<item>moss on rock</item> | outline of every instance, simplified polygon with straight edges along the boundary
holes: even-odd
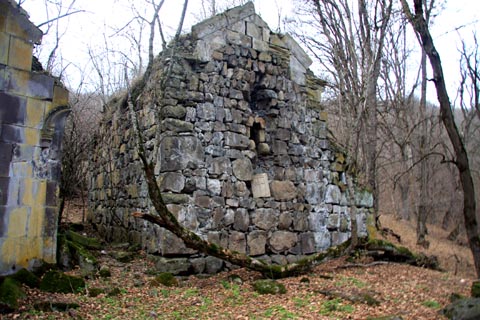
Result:
[[[253,285],[255,291],[261,294],[284,294],[286,293],[286,289],[284,285],[283,284],[271,279],[262,279],[254,282]]]
[[[37,288],[39,287],[40,279],[35,275],[31,272],[25,269],[20,269],[18,272],[11,276],[10,277],[18,282],[26,285],[31,288]]]
[[[0,285],[0,313],[7,313],[13,311],[17,309],[19,305],[18,300],[25,297],[25,293],[22,289],[20,283],[11,277],[6,277]]]
[[[40,289],[47,292],[70,293],[75,293],[81,291],[85,288],[85,281],[81,278],[73,276],[68,275],[58,271],[51,270],[46,273],[42,278],[40,284]]]
[[[67,230],[66,235],[67,239],[86,248],[94,250],[98,250],[102,247],[98,239],[92,238],[87,237],[80,234],[71,230]]]
[[[157,275],[150,283],[151,286],[158,286],[161,284],[168,287],[177,286],[178,284],[178,280],[176,279],[172,273],[165,272]]]
[[[476,298],[480,298],[480,281],[475,281],[472,283],[471,292],[471,296]]]

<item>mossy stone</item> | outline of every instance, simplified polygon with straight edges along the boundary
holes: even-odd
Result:
[[[10,312],[17,309],[19,305],[18,304],[18,300],[25,297],[25,293],[22,289],[20,283],[10,277],[6,277],[0,285],[0,311],[5,312]]]
[[[132,252],[122,251],[118,251],[116,252],[112,252],[111,256],[112,255],[117,261],[124,263],[127,263],[133,261],[136,255],[136,254]]]
[[[70,293],[75,293],[81,291],[85,288],[85,281],[81,278],[73,276],[67,275],[59,271],[55,271],[51,270],[46,273],[42,278],[40,284],[40,289],[47,292]]]
[[[101,243],[97,239],[84,236],[78,233],[71,230],[70,230],[66,232],[66,236],[69,240],[86,248],[90,249],[97,250],[101,249]]]
[[[91,297],[96,297],[101,294],[105,292],[105,290],[100,288],[92,287],[94,288],[89,288],[88,291],[88,296]]]
[[[86,277],[91,276],[97,272],[98,268],[98,262],[95,256],[87,249],[80,244],[72,241],[66,240],[67,245],[76,262],[77,262],[80,267],[82,271],[82,275]]]
[[[99,273],[100,277],[105,278],[111,277],[111,272],[109,268],[105,266],[102,266],[99,271]]]
[[[117,296],[121,294],[121,290],[117,287],[112,288],[108,293],[108,296],[112,297],[113,296]]]
[[[9,276],[20,283],[24,284],[31,288],[38,288],[40,283],[40,279],[35,275],[31,272],[25,269],[20,269],[18,272],[11,276]]]
[[[456,319],[469,320],[480,319],[480,298],[467,298],[463,299],[460,299],[452,303],[444,308],[441,312],[449,319]]]
[[[284,294],[286,293],[286,289],[284,285],[274,280],[270,279],[261,279],[263,280],[258,280],[253,283],[254,290],[259,293],[262,294]]]
[[[164,272],[157,275],[150,283],[153,286],[159,286],[160,284],[168,287],[177,286],[178,282],[177,278],[175,278],[173,274],[168,272]]]
[[[480,298],[480,281],[475,281],[472,283],[471,292],[471,296],[476,298]]]

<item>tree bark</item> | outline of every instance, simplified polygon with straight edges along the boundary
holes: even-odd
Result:
[[[440,107],[441,118],[445,127],[455,152],[456,159],[455,164],[459,172],[461,184],[463,189],[464,196],[463,201],[463,212],[469,245],[473,255],[476,273],[480,278],[480,240],[476,214],[476,206],[475,191],[467,153],[465,146],[456,126],[446,86],[440,57],[435,47],[424,16],[422,4],[422,0],[414,0],[414,7],[415,13],[412,14],[406,0],[401,0],[404,11],[411,23],[415,31],[420,36],[421,44],[427,55],[433,70],[433,80],[435,84],[438,99]]]

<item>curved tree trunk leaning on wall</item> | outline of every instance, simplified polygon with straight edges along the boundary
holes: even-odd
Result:
[[[441,118],[446,129],[454,149],[456,158],[455,163],[458,169],[464,197],[464,206],[463,211],[466,229],[470,247],[473,255],[477,277],[480,277],[480,239],[476,215],[476,205],[474,185],[470,168],[467,152],[463,141],[456,126],[450,102],[445,83],[440,57],[435,47],[424,16],[422,0],[414,0],[414,13],[412,13],[406,0],[401,0],[404,12],[421,40],[421,44],[429,59],[433,72],[435,85],[441,113]]]

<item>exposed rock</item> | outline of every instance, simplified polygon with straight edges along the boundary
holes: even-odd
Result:
[[[162,191],[171,191],[179,193],[180,192],[184,189],[185,185],[185,178],[182,174],[174,172],[168,172],[164,174],[163,173],[160,185]]]
[[[277,252],[282,252],[290,249],[297,243],[298,239],[298,237],[296,233],[285,231],[275,231],[269,239],[269,244],[271,245],[272,249],[276,251]]]
[[[266,243],[267,241],[266,232],[264,231],[253,231],[248,234],[247,239],[247,244],[249,249],[248,252],[251,256],[256,256],[265,254]]]
[[[261,294],[282,294],[286,293],[286,289],[284,285],[274,280],[270,279],[262,279],[254,282],[253,285],[255,291]]]
[[[190,267],[190,264],[186,258],[167,258],[155,256],[151,256],[151,258],[155,263],[155,268],[158,272],[163,273],[170,273],[174,275],[182,274],[187,273]]]
[[[233,251],[236,251],[242,253],[246,253],[246,243],[245,234],[241,232],[236,231],[232,231],[230,235],[229,240],[228,248]]]
[[[255,226],[263,230],[269,231],[270,230],[274,229],[278,224],[278,219],[273,209],[258,209],[254,212],[253,217],[253,222]]]
[[[235,212],[233,228],[238,231],[247,231],[248,228],[250,224],[250,219],[249,214],[247,210],[242,208],[238,208]]]
[[[297,190],[294,185],[293,182],[289,181],[281,181],[275,180],[270,184],[270,188],[272,193],[272,195],[275,199],[280,201],[285,200],[290,200],[294,199],[297,195]]]
[[[247,158],[241,158],[236,160],[235,160],[232,165],[234,175],[240,180],[247,181],[251,181],[252,179],[252,174],[253,172],[252,165],[251,161]]]
[[[46,273],[42,278],[39,286],[40,290],[48,292],[67,293],[75,293],[81,291],[85,288],[85,281],[81,278],[65,274],[59,271],[51,270]]]
[[[455,320],[475,320],[480,318],[480,298],[466,298],[464,299],[460,299],[445,307],[442,311],[443,315],[445,315],[448,319]]]

